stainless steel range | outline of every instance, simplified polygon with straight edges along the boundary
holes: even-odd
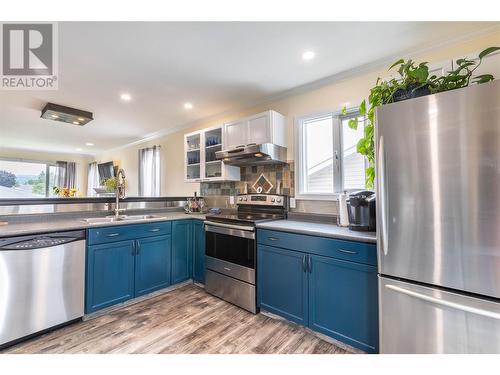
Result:
[[[205,223],[206,235],[206,261],[205,288],[207,292],[252,312],[257,313],[256,300],[256,250],[255,231],[256,223],[267,221],[285,219],[287,212],[287,197],[280,195],[255,194],[237,196],[237,213],[226,215],[207,215]]]

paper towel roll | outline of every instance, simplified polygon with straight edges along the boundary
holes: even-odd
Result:
[[[338,200],[339,204],[339,225],[345,227],[349,225],[348,213],[347,208],[347,201],[348,195],[345,193],[340,193],[339,196]]]

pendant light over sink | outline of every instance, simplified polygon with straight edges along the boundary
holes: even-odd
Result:
[[[69,123],[70,124],[82,126],[93,120],[93,113],[86,111],[68,107],[52,103],[47,103],[45,107],[41,110],[41,118],[57,121]]]

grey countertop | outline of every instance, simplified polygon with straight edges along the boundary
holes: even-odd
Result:
[[[365,242],[376,243],[376,232],[362,232],[352,231],[345,227],[341,227],[334,224],[317,223],[313,222],[292,220],[280,220],[278,221],[265,222],[257,225],[258,228],[273,230],[296,233],[333,238],[357,241]]]
[[[93,224],[86,223],[82,219],[90,216],[83,216],[80,218],[54,219],[50,219],[50,215],[46,215],[38,221],[16,222],[5,225],[0,225],[0,237],[4,237],[24,235],[62,231],[83,229],[103,227],[133,224],[139,224],[152,222],[165,221],[188,219],[194,219],[205,220],[205,214],[186,214],[183,212],[164,212],[162,213],[154,212],[156,218],[132,221],[126,221],[108,222]]]

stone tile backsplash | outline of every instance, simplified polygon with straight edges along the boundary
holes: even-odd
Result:
[[[241,180],[238,182],[221,182],[201,183],[200,190],[200,194],[205,197],[212,196],[224,196],[235,195],[244,193],[245,187],[247,183],[248,193],[256,193],[254,185],[262,174],[273,186],[269,192],[271,194],[275,194],[278,181],[281,181],[281,194],[287,195],[292,197],[295,195],[294,184],[294,162],[276,165],[264,165],[240,167]]]
[[[248,193],[256,193],[255,189],[252,187],[262,174],[273,186],[269,193],[276,193],[277,180],[281,180],[281,194],[287,195],[291,197],[295,197],[294,161],[285,164],[277,165],[268,165],[240,167],[241,181],[237,182],[205,183],[200,183],[200,193],[205,199],[209,207],[232,208],[233,210],[236,206],[230,204],[229,196],[235,196],[244,192],[246,182],[248,189]],[[296,200],[296,208],[289,210],[298,213],[305,213],[334,216],[338,213],[338,206],[336,201],[326,201]]]

